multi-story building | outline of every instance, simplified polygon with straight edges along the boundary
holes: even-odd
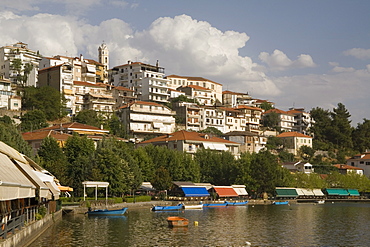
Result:
[[[281,131],[292,131],[295,122],[294,117],[294,115],[285,111],[276,108],[266,111],[263,115],[263,117],[273,113],[277,114],[279,120],[277,128],[278,127],[280,127]]]
[[[260,129],[261,120],[263,111],[265,111],[263,109],[256,107],[249,106],[243,105],[239,105],[236,109],[243,113],[244,114],[245,124],[245,130],[248,131],[256,132],[258,133]]]
[[[108,79],[109,61],[109,51],[107,46],[104,42],[103,44],[99,46],[98,50],[99,64],[103,65],[102,69],[97,69],[97,82],[108,83]]]
[[[233,131],[225,134],[225,139],[235,142],[239,143],[240,145],[240,152],[258,153],[260,150],[264,149],[267,142],[267,138],[264,136],[254,132],[246,131]]]
[[[203,129],[202,122],[203,112],[204,108],[194,103],[186,102],[178,102],[174,104],[173,103],[173,108],[176,112],[177,123],[178,127],[183,126],[185,130],[195,131],[199,131]]]
[[[196,100],[201,105],[209,105],[207,106],[213,105],[215,101],[213,97],[212,90],[200,86],[194,85],[188,85],[190,86],[180,87],[179,86],[178,90],[185,93],[185,94],[188,98]]]
[[[295,132],[284,132],[280,134],[276,137],[283,139],[283,144],[285,149],[286,148],[288,152],[295,154],[293,155],[298,155],[298,153],[299,149],[303,146],[307,146],[312,148],[312,139],[314,139],[310,136],[305,135],[301,133]]]
[[[135,93],[137,96],[138,100],[147,101],[151,101],[163,103],[168,101],[169,95],[168,90],[169,88],[167,84],[169,80],[165,78],[164,68],[158,66],[158,62],[156,66],[152,65],[146,64],[139,62],[133,62],[129,61],[127,64],[116,66],[110,71],[110,83],[115,86],[123,86],[135,91]]]
[[[245,131],[246,129],[246,120],[243,113],[237,109],[233,108],[221,107],[219,107],[219,109],[224,111],[225,113],[225,120],[224,118],[225,127],[223,132],[225,133],[233,131]]]
[[[225,110],[221,108],[215,107],[210,107],[204,106],[202,123],[203,129],[205,129],[209,127],[213,127],[224,133],[226,132],[225,127],[226,127],[225,122]]]
[[[169,82],[168,86],[173,89],[177,89],[180,87],[186,87],[194,85],[203,88],[202,90],[206,89],[210,90],[211,96],[211,105],[215,104],[217,101],[222,104],[222,84],[213,81],[200,77],[190,77],[186,76],[171,75],[166,77],[169,81]],[[209,93],[209,91],[206,92]],[[203,94],[200,95],[203,96]]]
[[[223,101],[222,101],[224,106],[228,107],[232,107],[234,108],[240,106],[238,105],[255,106],[255,104],[256,100],[251,97],[248,93],[240,93],[229,91],[223,91],[222,93]]]
[[[311,117],[310,113],[306,112],[305,112],[303,108],[290,108],[290,110],[286,112],[293,115],[294,115],[294,123],[293,130],[307,135],[311,133],[310,132],[309,129],[312,127],[315,122],[313,118]]]
[[[126,127],[126,133],[132,136],[139,138],[143,137],[146,135],[151,135],[168,134],[174,131],[175,127],[175,119],[174,117],[175,113],[169,108],[161,104],[159,104],[154,102],[137,101],[130,103],[123,106],[118,109],[118,113],[120,117],[121,121]]]
[[[240,144],[236,142],[231,141],[216,137],[209,136],[209,135],[204,133],[190,132],[182,130],[176,132],[161,136],[148,140],[138,143],[137,146],[154,145],[161,146],[165,146],[169,148],[192,154],[196,153],[197,150],[202,148],[207,149],[218,151],[228,151],[232,153],[235,157],[239,157],[240,153],[239,148]]]
[[[13,89],[12,91],[11,81],[8,79],[3,79],[1,75],[0,78],[0,109],[10,110],[15,111],[19,111],[21,108],[21,97],[16,95],[15,91]]]
[[[62,63],[57,65],[39,70],[39,75],[38,86],[49,86],[54,88],[63,94],[66,99],[66,109],[70,115],[75,113],[74,110],[74,104],[73,81],[73,75],[72,66],[67,63]]]
[[[77,81],[73,81],[73,89],[74,99],[73,106],[74,104],[73,113],[75,114],[82,110],[94,110],[104,114],[103,115],[111,114],[113,112],[113,108],[115,101],[112,95],[112,92],[108,90],[105,84],[95,84],[87,82]]]
[[[367,176],[368,178],[370,175],[370,151],[367,150],[367,151],[361,154],[358,154],[352,157],[346,161],[346,163],[347,165],[352,166],[363,169],[363,174]]]
[[[27,44],[20,42],[9,46],[4,46],[0,48],[0,74],[3,78],[10,79],[12,83],[25,86],[36,86],[37,78],[38,74],[39,64],[41,58],[38,52],[33,51],[29,49]]]
[[[122,106],[135,100],[136,100],[136,96],[134,93],[134,91],[125,87],[120,86],[116,87],[112,86],[111,91],[112,91],[112,95],[115,101],[113,108],[115,110]]]

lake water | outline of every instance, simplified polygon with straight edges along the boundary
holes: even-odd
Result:
[[[362,203],[327,203],[325,204],[264,205],[217,208],[205,208],[201,210],[190,210],[178,212],[153,212],[148,209],[129,209],[124,217],[90,217],[80,214],[63,216],[63,220],[57,223],[49,229],[36,241],[29,246],[33,247],[46,246],[95,246],[220,246],[248,246],[248,242],[253,246],[370,246],[370,204]],[[189,226],[185,228],[169,228],[165,218],[175,215],[181,216],[189,219]],[[196,227],[195,221],[199,223]]]

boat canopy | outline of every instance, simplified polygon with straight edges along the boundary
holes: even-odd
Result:
[[[214,186],[213,188],[220,198],[221,197],[237,197],[239,196],[235,190],[234,190],[232,186]]]
[[[206,188],[204,187],[181,187],[181,188],[185,195],[185,197],[205,197],[210,196],[210,195]]]
[[[275,196],[280,197],[290,197],[288,198],[298,197],[298,194],[295,188],[276,188],[275,190],[277,195]]]

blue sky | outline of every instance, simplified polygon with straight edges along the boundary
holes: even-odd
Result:
[[[240,92],[248,92],[254,97],[274,101],[279,109],[286,110],[290,107],[303,107],[308,111],[316,106],[331,110],[341,101],[351,113],[354,127],[365,118],[370,119],[370,99],[369,95],[370,72],[370,1],[364,0],[313,0],[309,1],[289,0],[250,1],[246,0],[226,1],[172,1],[167,1],[73,0],[2,0],[0,4],[0,46],[22,41],[29,44],[29,49],[38,50],[45,56],[61,55],[76,56],[82,54],[88,58],[97,59],[97,48],[104,40],[110,51],[110,67],[125,63],[129,60],[154,64],[159,59],[160,66],[164,67],[167,75],[201,76],[223,84],[225,90]]]

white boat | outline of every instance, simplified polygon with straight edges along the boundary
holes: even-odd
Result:
[[[325,202],[325,200],[319,200],[315,202],[319,204],[324,204]]]
[[[203,204],[199,204],[191,205],[184,204],[185,211],[187,209],[203,209]]]

